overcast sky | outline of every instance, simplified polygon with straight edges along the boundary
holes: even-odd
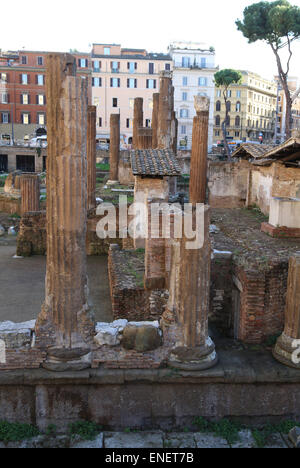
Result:
[[[244,8],[254,2],[250,0],[152,0],[148,1],[138,0],[47,0],[43,2],[35,0],[11,0],[8,5],[11,12],[1,24],[0,38],[0,49],[15,49],[67,51],[71,48],[89,52],[91,43],[119,43],[125,48],[142,48],[155,52],[167,52],[168,44],[174,40],[203,42],[216,48],[216,63],[222,68],[233,68],[254,71],[266,78],[272,78],[276,72],[275,58],[269,46],[259,42],[250,46],[247,41],[236,28],[235,20],[242,17]],[[300,76],[300,41],[294,44],[294,54],[290,75]],[[300,6],[300,0],[291,0],[292,4]]]

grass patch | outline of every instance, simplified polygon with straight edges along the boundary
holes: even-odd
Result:
[[[85,421],[79,421],[69,425],[69,432],[71,436],[79,435],[83,440],[94,440],[98,434],[102,431],[102,426],[96,424],[96,423]]]
[[[27,424],[15,423],[9,423],[5,421],[0,421],[0,441],[7,442],[11,442],[20,441],[33,438],[41,434],[40,433],[39,430],[35,427],[31,425]]]
[[[103,171],[107,171],[107,173],[110,169],[110,165],[108,164],[101,163],[97,163],[96,166],[96,168]]]

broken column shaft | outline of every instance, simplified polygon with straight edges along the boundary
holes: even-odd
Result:
[[[173,146],[172,123],[173,114],[174,110],[174,89],[172,85],[172,80],[170,72],[161,72],[160,77],[159,109],[158,116],[158,127],[157,138],[158,140],[157,145],[158,149],[171,149]]]
[[[208,322],[210,287],[211,246],[209,237],[210,215],[210,210],[208,206],[202,206],[202,214],[199,219],[202,224],[196,229],[204,235],[200,235],[198,247],[192,247],[188,245],[190,241],[185,235],[180,239],[175,239],[171,242],[172,254],[170,281],[170,297],[168,306],[163,318],[164,326],[173,328],[174,346],[170,353],[168,364],[172,367],[187,370],[200,370],[212,367],[218,362],[214,344],[208,335]],[[193,208],[193,225],[196,226],[196,209]]]
[[[285,319],[285,325],[284,332],[278,340],[273,353],[275,358],[282,363],[290,367],[300,369],[300,290],[300,252],[298,252],[290,258],[289,265],[289,269],[287,293]]]
[[[119,163],[120,141],[120,114],[111,114],[110,119],[110,182],[117,182],[119,177],[118,175]]]
[[[158,123],[159,103],[159,93],[154,93],[153,96],[153,103],[152,122],[152,147],[153,149],[157,149],[158,145],[158,134],[157,136],[158,130]]]
[[[96,193],[95,195],[96,187],[96,106],[88,106],[87,127],[87,188],[88,206],[88,210],[92,209],[96,207]]]
[[[207,163],[208,141],[209,108],[210,104],[209,98],[200,96],[195,96],[195,107],[197,114],[193,122],[192,147],[191,160],[190,183],[190,203],[196,204],[197,203],[205,203],[206,199],[207,179]]]
[[[40,183],[38,175],[26,175],[21,176],[21,211],[22,215],[29,212],[35,212],[39,211],[40,205]]]
[[[36,325],[37,346],[47,350],[47,359],[43,366],[51,370],[82,369],[90,366],[90,352],[94,326],[90,316],[87,297],[87,277],[85,248],[87,213],[87,144],[86,140],[87,130],[87,80],[76,75],[76,67],[74,58],[68,54],[49,54],[47,58],[47,71],[46,90],[47,94],[48,150],[47,173],[47,263],[45,300]]]
[[[134,109],[133,130],[133,149],[138,149],[139,140],[138,133],[138,129],[142,127],[143,127],[143,98],[135,98],[134,101]]]

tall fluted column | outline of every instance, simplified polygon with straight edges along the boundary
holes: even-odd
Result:
[[[159,102],[158,125],[158,131],[157,135],[158,141],[158,149],[171,149],[173,144],[172,131],[172,120],[174,108],[174,89],[172,85],[172,73],[164,71],[160,75],[160,85]]]
[[[192,146],[190,180],[190,203],[205,203],[206,198],[207,180],[207,163],[208,141],[209,108],[210,104],[210,99],[207,97],[195,96],[195,107],[197,114],[193,122]]]
[[[290,367],[300,369],[300,252],[298,252],[290,258],[289,265],[289,269],[287,293],[286,305],[285,326],[284,332],[278,340],[273,353],[275,358],[282,363]]]
[[[198,232],[203,232],[199,245],[195,248],[189,248],[189,240],[184,234],[182,239],[172,241],[172,263],[170,279],[170,298],[168,307],[163,318],[163,324],[167,327],[173,327],[174,345],[169,357],[169,366],[186,370],[200,370],[212,367],[218,362],[214,344],[208,335],[208,322],[210,287],[211,244],[209,235],[210,217],[210,208],[206,205],[203,209],[203,215],[200,219],[202,224],[198,228]],[[196,213],[193,208],[194,227]]]
[[[139,140],[138,135],[138,129],[143,126],[143,98],[135,98],[134,101],[134,109],[133,130],[133,149],[138,149]]]
[[[95,195],[96,187],[96,106],[88,106],[87,127],[87,188],[88,206],[88,210],[92,209],[96,207],[96,193]]]
[[[153,149],[157,149],[158,145],[158,123],[159,103],[159,93],[154,93],[153,96],[153,103],[152,122],[152,147]]]
[[[110,182],[117,182],[118,180],[119,157],[120,147],[120,114],[111,114],[110,119]]]
[[[51,370],[82,369],[90,366],[90,353],[94,327],[89,311],[87,295],[87,278],[85,246],[87,213],[87,96],[87,80],[76,75],[76,61],[70,54],[48,54],[47,59],[47,77],[46,81],[48,136],[47,209],[47,264],[45,301],[38,317],[36,326],[37,346],[47,350],[47,359],[43,366]]]
[[[28,212],[35,212],[39,211],[40,205],[40,183],[38,175],[26,175],[21,176],[21,182],[20,180],[21,188],[21,211],[22,215]]]

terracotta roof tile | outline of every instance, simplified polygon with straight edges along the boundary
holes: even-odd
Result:
[[[134,175],[139,176],[177,176],[181,174],[181,170],[176,158],[172,150],[161,150],[148,149],[144,150],[134,150],[130,152],[131,157],[131,161],[132,171]]]

